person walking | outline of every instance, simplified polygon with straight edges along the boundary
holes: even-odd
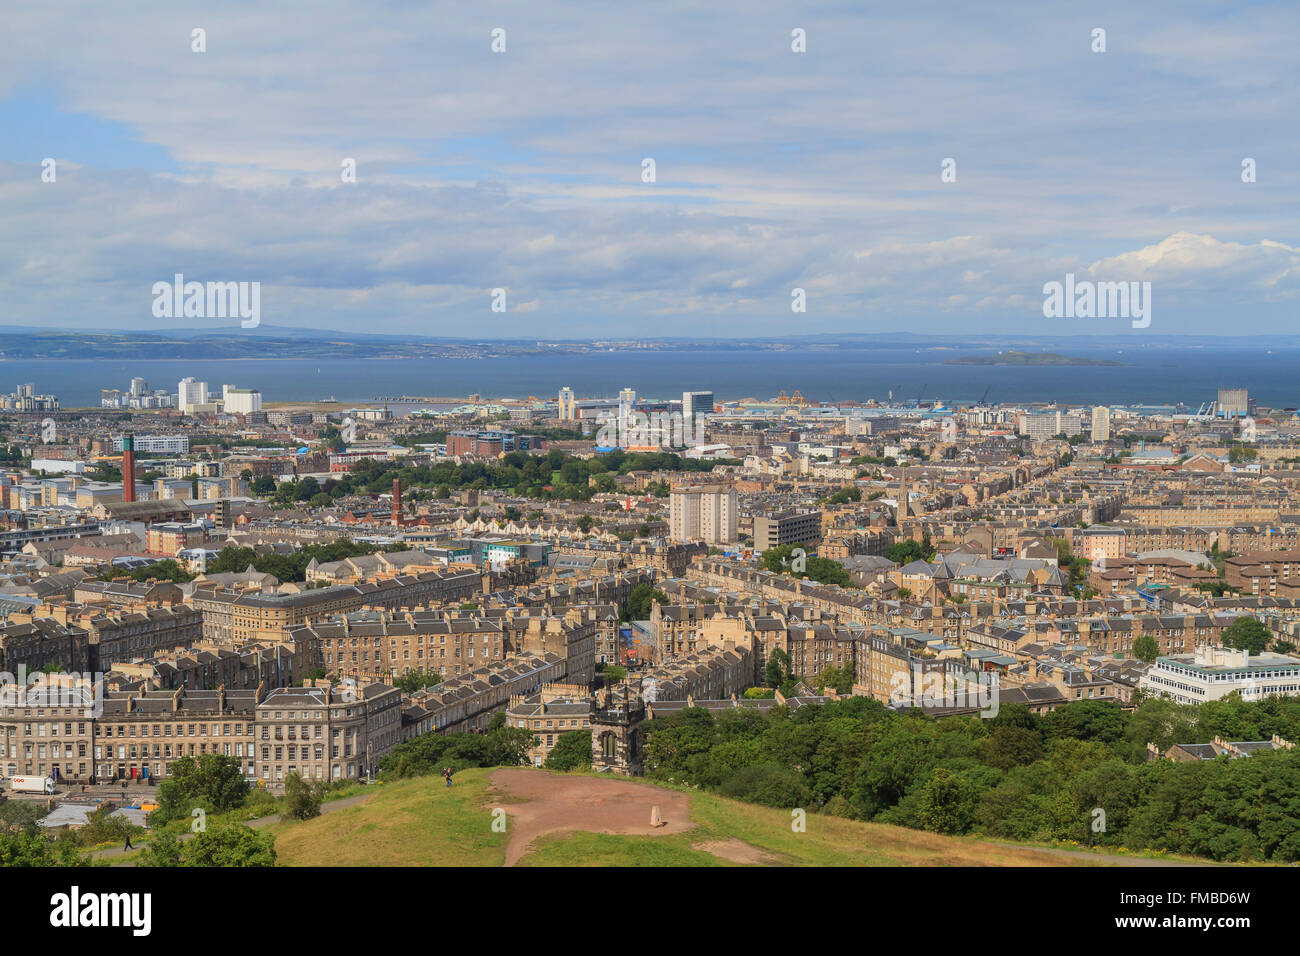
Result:
[[[124,851],[130,850],[134,849],[133,844],[132,846],[129,831],[126,836],[124,847]]]
[[[442,775],[445,781],[447,788],[450,788],[452,780],[452,769],[448,767],[443,769]]]

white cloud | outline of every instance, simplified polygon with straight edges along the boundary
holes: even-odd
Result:
[[[1068,271],[1127,271],[1188,291],[1185,329],[1222,332],[1221,311],[1228,304],[1264,328],[1290,325],[1270,304],[1295,292],[1295,179],[1281,158],[1297,155],[1291,60],[1300,29],[1284,5],[1244,8],[1228,20],[1195,4],[1102,4],[1090,13],[1109,27],[1110,53],[1088,54],[1088,29],[1039,3],[871,11],[849,2],[822,3],[795,19],[808,30],[808,54],[789,53],[790,13],[726,0],[707,9],[683,4],[652,8],[555,3],[534,11],[499,1],[436,9],[323,2],[293,16],[264,3],[19,6],[6,16],[13,42],[0,63],[0,98],[47,97],[164,151],[180,171],[143,159],[139,169],[106,168],[93,137],[76,142],[55,186],[38,182],[42,142],[15,144],[0,122],[0,282],[10,322],[122,327],[144,321],[140,289],[175,272],[264,281],[266,323],[352,326],[382,312],[387,329],[458,334],[488,287],[528,288],[533,310],[513,305],[502,332],[597,332],[604,321],[654,315],[663,334],[729,332],[744,312],[748,330],[786,331],[791,286],[817,291],[807,330],[856,329],[865,308],[901,329],[965,327],[963,310],[994,330],[1017,329],[1044,282]],[[495,24],[508,28],[508,53],[492,55],[487,34]],[[1260,183],[1240,183],[1239,160],[1260,156]],[[941,185],[938,161],[957,156],[959,181]],[[358,183],[339,183],[341,158],[357,159]],[[189,52],[189,30],[207,29],[208,53]],[[658,182],[639,181],[641,157],[657,158]]]

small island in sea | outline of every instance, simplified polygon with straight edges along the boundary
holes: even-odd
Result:
[[[981,356],[966,356],[944,360],[944,365],[993,366],[1117,366],[1124,364],[1118,361],[1106,359],[1096,359],[1045,352],[1029,352],[1010,350],[993,355]]]

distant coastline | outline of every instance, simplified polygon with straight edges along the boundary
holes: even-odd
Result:
[[[980,366],[1120,366],[1126,363],[1107,359],[1098,359],[1043,352],[1028,352],[1010,350],[989,356],[965,356],[945,360],[942,364],[947,365]]]

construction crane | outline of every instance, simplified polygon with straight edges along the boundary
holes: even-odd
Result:
[[[983,394],[977,404],[977,406],[983,406],[991,389],[991,385],[986,388]]]

